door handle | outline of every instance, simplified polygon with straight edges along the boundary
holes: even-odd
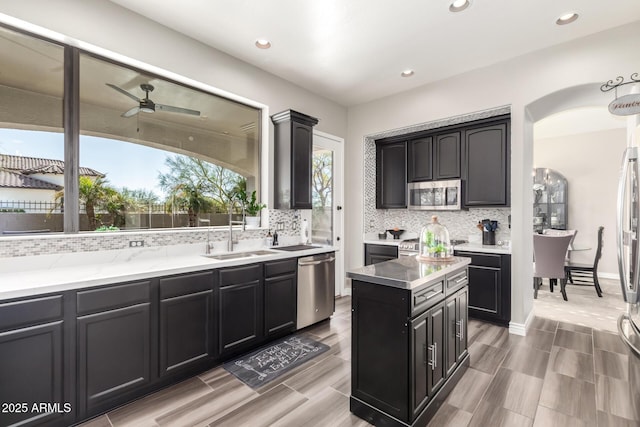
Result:
[[[316,265],[327,263],[335,261],[335,257],[330,257],[332,258],[323,259],[323,260],[304,262],[299,262],[298,264],[299,266]]]
[[[336,206],[336,208],[338,211],[342,210],[342,206],[338,206],[340,205]]]

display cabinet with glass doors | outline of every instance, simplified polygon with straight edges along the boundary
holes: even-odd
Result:
[[[533,172],[533,194],[534,198],[533,209],[533,228],[535,232],[541,233],[546,229],[551,229],[566,230],[568,227],[568,186],[566,178],[560,173],[552,169],[546,168],[535,168]]]

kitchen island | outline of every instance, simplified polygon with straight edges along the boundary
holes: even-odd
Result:
[[[467,326],[468,282],[467,267],[471,260],[463,257],[455,257],[445,262],[421,262],[414,255],[363,267],[349,272],[348,277],[352,278],[352,379],[350,405],[351,412],[375,425],[394,426],[410,426],[425,425],[435,413],[469,365],[466,330]]]

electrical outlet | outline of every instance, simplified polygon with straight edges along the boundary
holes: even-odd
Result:
[[[129,242],[129,246],[132,247],[143,247],[144,245],[144,241],[142,240],[133,240]]]
[[[285,225],[284,221],[280,221],[276,223],[276,230],[280,231],[284,231],[285,227]]]

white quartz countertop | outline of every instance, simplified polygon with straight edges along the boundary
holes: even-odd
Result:
[[[269,254],[226,260],[217,260],[203,256],[203,244],[194,244],[91,252],[9,258],[0,258],[0,301],[15,298],[91,287],[150,278],[260,262],[319,254],[336,251],[336,247],[315,245],[314,248],[296,251],[280,251],[276,248],[254,247],[239,248],[234,252],[243,252],[257,250],[269,250]],[[223,253],[215,250],[212,255]]]
[[[479,243],[470,242],[472,243],[466,243],[454,246],[454,250],[473,252],[483,253],[506,254],[511,254],[511,250],[510,246],[502,245],[483,245]],[[405,239],[404,235],[401,239],[396,239],[390,238],[386,239],[378,239],[376,235],[372,235],[368,233],[364,237],[364,243],[367,244],[398,246],[401,241]],[[406,238],[418,237],[415,233],[410,236]]]

